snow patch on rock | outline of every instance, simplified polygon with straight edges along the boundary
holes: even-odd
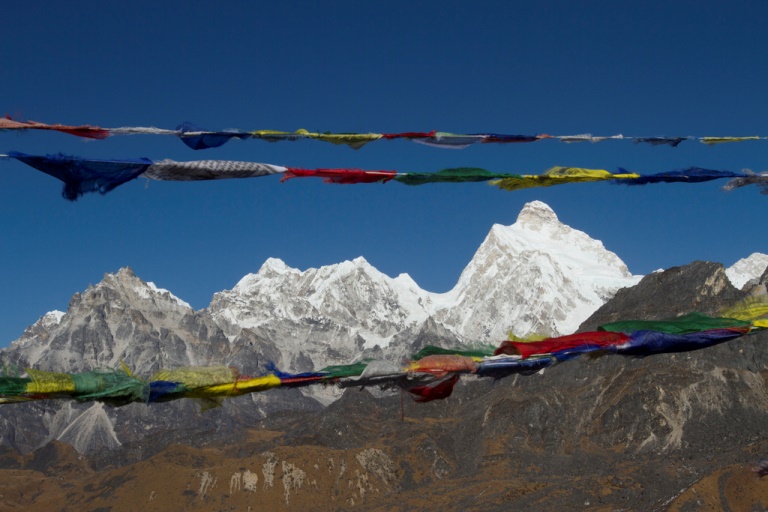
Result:
[[[726,269],[726,274],[735,288],[741,289],[750,281],[754,279],[759,279],[768,267],[768,255],[761,253],[754,253],[747,257],[740,259],[732,266]]]

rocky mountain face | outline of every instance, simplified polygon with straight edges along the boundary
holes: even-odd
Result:
[[[3,351],[3,362],[22,368],[31,367],[52,371],[85,371],[95,368],[116,368],[123,362],[140,375],[149,376],[158,369],[205,365],[235,365],[245,373],[259,373],[267,361],[279,361],[280,352],[272,342],[246,330],[229,340],[206,311],[196,312],[169,292],[142,281],[127,268],[106,276],[102,282],[73,297],[66,314],[49,313],[29,328],[19,340]],[[0,410],[0,444],[25,452],[54,439],[69,442],[82,453],[115,448],[126,442],[156,435],[168,442],[194,438],[201,432],[217,432],[235,425],[261,418],[273,411],[295,408],[320,408],[318,402],[296,391],[279,390],[277,394],[249,395],[236,399],[200,418],[199,407],[192,403],[171,403],[161,411],[137,404],[115,409],[98,404],[55,403],[31,403]]]
[[[401,510],[425,509],[662,510],[764,510],[768,504],[768,489],[749,468],[768,452],[764,426],[768,420],[768,335],[765,331],[700,351],[636,358],[612,355],[579,358],[530,376],[509,377],[497,382],[462,380],[454,395],[444,401],[419,404],[394,396],[375,398],[366,391],[348,389],[341,398],[322,410],[274,414],[229,432],[225,440],[203,436],[194,447],[176,444],[152,453],[152,437],[84,458],[64,444],[53,443],[25,456],[0,452],[0,492],[9,508],[80,510],[130,510],[140,503],[148,510],[256,509]],[[719,264],[697,262],[645,277],[637,286],[621,291],[582,324],[583,330],[613,319],[621,308],[634,319],[666,317],[695,308],[709,314],[750,294],[765,294],[768,271],[747,291],[736,290]],[[137,454],[139,444],[144,445],[144,457]]]

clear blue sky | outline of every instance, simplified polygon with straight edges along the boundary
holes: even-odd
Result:
[[[186,120],[207,128],[381,132],[424,131],[624,135],[768,135],[768,65],[768,2],[317,2],[28,2],[5,3],[2,51],[1,114],[50,123],[173,127]],[[298,179],[280,185],[278,178],[196,183],[131,182],[105,196],[89,195],[72,204],[61,198],[61,183],[14,160],[0,161],[0,347],[9,343],[47,310],[66,309],[70,296],[127,264],[143,279],[169,289],[198,309],[207,306],[213,293],[232,286],[245,274],[256,271],[267,257],[278,257],[300,270],[362,256],[391,277],[406,271],[426,290],[441,292],[450,289],[493,223],[512,224],[524,203],[537,198],[552,206],[561,220],[601,240],[637,274],[701,259],[731,264],[753,252],[768,252],[764,233],[768,199],[752,187],[729,193],[718,190],[722,183],[636,187],[587,184],[506,193],[482,184],[448,184],[408,187],[397,183],[345,186]],[[515,145],[480,145],[459,151],[431,148],[405,141],[380,141],[356,151],[316,141],[287,142],[233,141],[218,149],[193,152],[173,137],[125,136],[89,142],[61,133],[0,133],[0,152],[15,150],[34,154],[65,153],[94,158],[207,159],[244,160],[302,167],[353,167],[428,172],[448,167],[477,166],[500,172],[538,173],[555,164],[653,173],[693,166],[731,170],[765,171],[768,140],[709,147],[686,141],[677,148],[637,145],[624,141],[569,145],[552,141]]]

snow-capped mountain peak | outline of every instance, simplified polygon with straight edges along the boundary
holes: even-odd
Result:
[[[338,324],[341,329],[362,337],[364,346],[388,346],[392,336],[409,325],[423,321],[428,316],[424,308],[418,305],[420,298],[426,294],[407,274],[394,279],[380,272],[360,256],[353,260],[303,271],[289,267],[277,259],[269,259],[257,273],[246,276],[231,290],[215,294],[209,310],[231,339],[243,328],[251,329],[273,325],[277,322],[296,324],[289,337],[300,345],[306,345],[303,335],[320,337],[321,325]],[[329,333],[328,343],[340,343],[338,333]]]
[[[281,259],[279,258],[269,257],[263,264],[257,273],[262,275],[277,274],[283,274],[287,272],[296,271],[289,266]]]
[[[54,310],[47,313],[39,320],[42,327],[47,328],[51,328],[59,324],[66,313],[58,310]]]
[[[183,364],[206,364],[191,346],[197,342],[196,333],[188,332],[197,328],[193,309],[186,303],[168,291],[138,278],[131,269],[126,267],[113,274],[105,274],[101,282],[72,297],[66,314],[59,312],[50,312],[27,329],[20,339],[13,343],[7,350],[15,360],[40,369],[55,369],[59,371],[82,371],[97,368],[116,368],[123,360],[138,372],[148,372],[177,361]],[[160,348],[163,344],[174,345],[173,349]]]
[[[731,282],[737,289],[742,289],[750,280],[759,279],[768,267],[768,255],[761,253],[754,253],[749,256],[741,259],[726,270],[726,274]]]
[[[190,305],[173,294],[169,290],[157,287],[153,282],[145,282],[136,276],[130,267],[123,267],[114,274],[105,274],[103,280],[88,291],[98,294],[101,289],[109,289],[118,294],[115,298],[120,304],[123,300],[129,303],[137,301],[149,301],[159,308],[170,306],[175,309],[192,310]]]
[[[546,204],[540,201],[533,201],[525,204],[518,216],[515,224],[521,228],[525,228],[530,230],[537,231],[545,227],[562,225],[554,211]]]
[[[442,302],[447,312],[438,313],[438,317],[470,339],[486,342],[505,338],[509,329],[519,336],[534,333],[549,335],[565,334],[572,331],[620,288],[632,285],[639,281],[640,276],[634,277],[617,255],[605,249],[601,242],[562,223],[549,206],[537,200],[525,205],[515,224],[508,226],[495,224],[469,264],[462,273],[456,286]]]
[[[582,231],[574,229],[561,222],[549,206],[539,201],[534,201],[525,205],[515,224],[508,226],[494,225],[492,231],[498,242],[504,244],[511,250],[517,253],[527,250],[536,250],[547,253],[557,260],[571,265],[573,271],[585,266],[591,267],[590,272],[607,273],[612,276],[617,273],[623,277],[631,277],[630,273],[626,266],[615,253],[606,250],[602,242],[594,239]]]
[[[279,278],[288,274],[298,272],[297,270],[286,265],[284,261],[278,258],[268,258],[262,265],[257,273],[250,273],[245,276],[233,287],[232,292],[242,295],[248,295],[253,293],[259,287],[259,283],[266,279]]]

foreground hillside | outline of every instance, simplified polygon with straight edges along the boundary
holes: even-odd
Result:
[[[5,509],[34,510],[172,510],[255,510],[264,508],[294,510],[422,510],[438,508],[480,510],[538,509],[555,510],[747,510],[768,508],[768,486],[749,469],[768,452],[768,438],[764,433],[768,418],[768,335],[763,332],[701,351],[639,358],[612,356],[576,359],[531,376],[510,377],[497,382],[467,381],[448,400],[419,405],[397,395],[376,398],[366,391],[347,390],[342,398],[323,410],[272,414],[249,427],[198,438],[200,443],[174,444],[153,454],[140,455],[142,442],[85,458],[66,445],[54,442],[26,456],[7,453],[2,459],[0,491]],[[610,319],[626,306],[642,317],[679,314],[693,307],[708,314],[745,295],[731,286],[721,265],[699,262],[646,277],[638,286],[622,291],[584,324],[584,328]],[[765,293],[765,276],[751,293]]]

